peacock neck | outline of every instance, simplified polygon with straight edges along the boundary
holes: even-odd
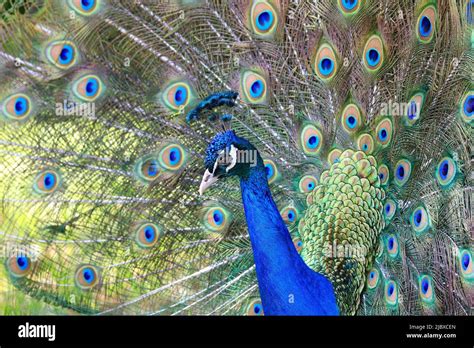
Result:
[[[268,184],[263,162],[259,156],[258,165],[251,168],[248,174],[240,178],[243,204],[253,251],[261,299],[265,313],[271,315],[337,315],[338,311],[332,286],[330,282],[322,275],[311,270],[303,261],[295,248],[288,230],[272,197]]]

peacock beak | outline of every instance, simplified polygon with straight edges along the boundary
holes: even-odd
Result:
[[[200,195],[204,195],[202,194],[211,186],[216,182],[218,181],[218,176],[214,176],[207,168],[206,170],[200,185],[199,192]]]

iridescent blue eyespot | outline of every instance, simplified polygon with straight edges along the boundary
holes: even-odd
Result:
[[[31,98],[25,94],[21,93],[17,93],[10,96],[1,102],[3,106],[2,109],[4,113],[0,112],[0,117],[2,114],[9,120],[20,121],[25,120],[31,115],[32,111],[32,107]]]
[[[429,36],[432,30],[432,25],[430,19],[426,16],[422,16],[421,21],[420,19],[419,29],[421,36]]]
[[[395,168],[395,181],[396,185],[401,187],[401,186],[405,185],[409,178],[410,178],[411,174],[412,167],[411,162],[405,159],[401,159],[396,165]]]
[[[29,104],[27,99],[23,97],[18,97],[15,102],[15,107],[14,105],[15,113],[15,114],[19,116],[23,116],[28,110],[29,108],[28,104]]]
[[[474,122],[474,117],[473,119],[474,112],[474,91],[470,90],[464,95],[460,104],[460,114],[462,118],[463,121],[473,126]]]
[[[137,228],[135,224],[135,231],[133,236],[132,236],[135,241],[139,247],[147,249],[152,247],[156,245],[162,235],[162,231],[160,227],[154,223],[148,222],[144,222],[146,223],[141,223]]]
[[[352,134],[356,132],[362,125],[363,122],[362,117],[360,110],[356,104],[348,104],[344,109],[342,115],[341,121],[343,128],[347,133]]]
[[[96,13],[100,6],[100,0],[68,0],[69,6],[75,11],[79,14],[85,16],[89,16],[95,13]]]
[[[75,275],[75,279],[76,285],[80,288],[84,290],[92,289],[100,283],[100,279],[99,270],[95,267],[91,265],[85,265],[78,268]]]
[[[270,159],[265,159],[264,162],[265,171],[268,181],[268,183],[272,183],[278,179],[279,179],[280,175],[277,167],[274,161]]]
[[[301,178],[299,182],[299,188],[300,192],[304,193],[308,193],[312,191],[313,191],[317,184],[317,179],[312,175],[306,175]]]
[[[248,304],[247,311],[247,315],[252,316],[260,316],[264,314],[263,307],[261,301],[258,299],[254,299]]]
[[[77,53],[77,49],[73,42],[71,41],[58,40],[50,43],[47,47],[46,51],[46,55],[50,62],[60,69],[67,69],[76,63],[78,54]]]
[[[6,264],[9,271],[12,276],[17,277],[23,277],[25,276],[31,271],[32,267],[32,263],[31,259],[27,256],[20,252],[14,254],[17,254],[12,256],[8,259],[8,260]]]
[[[415,119],[417,116],[417,105],[415,101],[412,101],[409,106],[408,111],[408,118],[411,120]]]
[[[421,206],[420,206],[416,208],[415,208],[410,218],[411,225],[415,232],[420,233],[424,232],[430,228],[431,224],[431,222],[429,214],[425,207]]]
[[[301,133],[300,137],[302,148],[305,154],[310,155],[318,155],[322,148],[323,136],[320,130],[315,126],[310,124],[304,127]]]
[[[288,206],[283,209],[282,210],[280,213],[284,221],[289,224],[293,224],[298,218],[299,214],[298,210],[292,206]]]
[[[473,97],[472,95],[467,97],[464,103],[464,111],[468,118],[472,117],[474,114],[474,95]]]
[[[361,6],[361,4],[360,4],[362,0],[338,0],[338,6],[343,15],[347,16],[351,16],[358,12]]]
[[[384,48],[383,43],[381,37],[377,35],[372,35],[369,39],[366,44],[364,50],[364,64],[367,70],[371,72],[377,71],[382,65],[384,60]]]
[[[265,10],[260,13],[257,17],[256,24],[258,28],[262,31],[266,31],[273,25],[274,17],[272,12],[267,10]]]
[[[349,10],[353,10],[357,5],[358,4],[358,0],[342,0],[342,4],[345,9],[351,11]]]
[[[93,0],[81,0],[81,4],[84,11],[88,11],[92,9],[95,5],[95,1]]]
[[[436,169],[436,177],[438,182],[441,186],[445,188],[449,186],[454,180],[456,175],[457,169],[456,163],[449,157],[444,157],[439,163]]]
[[[352,115],[349,115],[346,121],[346,125],[351,129],[353,129],[357,126],[357,122],[356,118]]]
[[[385,300],[388,306],[396,306],[398,303],[398,287],[396,283],[392,280],[390,280],[386,282],[385,287]]]
[[[379,272],[376,268],[372,268],[367,279],[367,284],[369,289],[373,289],[378,285],[379,281]]]
[[[391,221],[394,216],[396,212],[397,207],[395,201],[388,199],[384,206],[384,216],[386,221],[389,222]]]
[[[328,58],[323,58],[325,59],[320,60],[319,65],[319,71],[325,76],[329,75],[332,73],[334,69],[334,65],[332,60]]]
[[[45,170],[37,175],[34,181],[33,188],[36,193],[43,194],[51,194],[59,187],[61,179],[59,173],[54,170]]]
[[[418,120],[420,118],[425,98],[425,93],[423,92],[417,92],[410,98],[404,119],[404,123],[408,126],[413,126]]]
[[[380,56],[379,52],[375,49],[369,49],[366,54],[366,59],[368,63],[371,67],[377,66],[380,60]]]
[[[232,220],[232,214],[226,209],[220,206],[212,206],[214,207],[204,208],[202,215],[202,221],[207,230],[214,233],[220,233],[226,230],[230,224]]]
[[[418,280],[419,292],[419,294],[424,304],[431,304],[434,302],[435,296],[432,280],[430,276],[421,274]]]
[[[92,78],[87,80],[85,88],[86,96],[91,97],[95,95],[96,94],[99,87],[99,84],[97,80]]]
[[[421,13],[418,17],[417,24],[418,22],[417,30],[417,34],[419,41],[423,43],[427,43],[431,41],[434,35],[434,32],[437,14],[436,10],[434,6],[427,6]]]
[[[386,240],[386,246],[388,255],[392,258],[396,258],[399,254],[399,245],[397,237],[393,234],[389,234]]]
[[[277,8],[274,8],[272,4],[265,0],[252,0],[252,6],[250,10],[250,17],[248,17],[248,22],[253,33],[261,37],[269,37],[273,36],[276,32],[279,19],[279,14]]]
[[[190,84],[185,81],[175,82],[168,85],[161,94],[161,99],[163,104],[172,111],[179,111],[186,107],[194,98],[193,91]]]
[[[460,251],[459,256],[459,261],[461,270],[461,274],[463,278],[470,281],[474,279],[474,274],[473,270],[474,270],[472,259],[472,254],[470,250],[465,249]]]
[[[175,172],[181,169],[184,165],[186,161],[186,152],[184,148],[179,144],[170,143],[162,148],[159,154],[158,161],[159,159],[159,166],[164,169],[170,172]]]
[[[184,104],[187,100],[187,89],[181,86],[176,89],[174,96],[175,105],[180,106]]]
[[[242,73],[241,78],[241,89],[243,98],[246,102],[254,104],[261,104],[266,102],[268,95],[267,86],[267,82],[264,76],[256,72],[247,70]]]
[[[260,80],[256,80],[251,84],[250,91],[250,96],[253,98],[257,98],[261,97],[265,90],[263,82]]]
[[[316,71],[317,76],[322,80],[326,82],[330,80],[336,75],[338,67],[336,53],[333,48],[329,43],[322,43],[318,49],[315,59],[314,67]]]
[[[22,257],[17,257],[17,261],[16,261],[18,266],[20,270],[24,270],[28,267],[29,263],[29,261],[27,257],[21,256]]]
[[[70,45],[66,45],[68,44],[64,45],[60,52],[59,57],[59,63],[63,65],[69,64],[74,58],[74,48]]]

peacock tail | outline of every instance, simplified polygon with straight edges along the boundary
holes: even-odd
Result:
[[[249,238],[238,181],[233,178],[214,185],[202,197],[199,193],[207,146],[215,134],[230,129],[253,144],[262,155],[271,192],[298,251],[307,265],[331,280],[341,314],[377,315],[470,314],[474,305],[472,188],[474,80],[474,3],[469,0],[333,0],[173,1],[121,0],[14,1],[0,1],[0,77],[0,169],[1,177],[0,238],[3,268],[0,280],[2,311],[11,306],[23,314],[32,314],[40,301],[49,305],[38,311],[64,308],[66,313],[174,315],[201,314],[222,315],[263,314],[251,243]]]

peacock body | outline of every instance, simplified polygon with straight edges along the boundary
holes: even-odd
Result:
[[[458,0],[430,0],[210,1],[6,1],[0,3],[0,75],[0,169],[1,177],[0,240],[4,250],[1,282],[3,311],[23,314],[59,312],[93,314],[208,315],[391,314],[471,314],[474,301],[472,191],[472,156],[474,89],[474,42],[473,1]]]

